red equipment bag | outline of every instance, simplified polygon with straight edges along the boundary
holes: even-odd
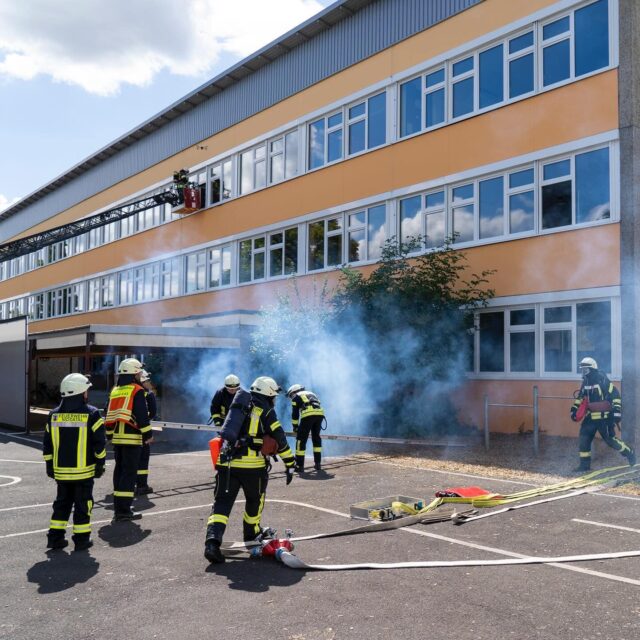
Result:
[[[612,407],[611,403],[607,400],[603,401],[589,402],[587,407],[589,411],[594,412],[607,412],[611,411]]]
[[[575,418],[577,422],[581,421],[586,415],[588,407],[589,402],[588,401],[588,396],[584,396],[576,412]]]
[[[266,434],[263,437],[263,444],[260,453],[265,456],[272,456],[277,454],[278,450],[278,444],[276,440],[272,437]]]
[[[216,466],[222,445],[223,439],[219,436],[214,438],[209,441],[209,446],[212,462],[214,469],[216,469]]]

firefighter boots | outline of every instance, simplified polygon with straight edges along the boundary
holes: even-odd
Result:
[[[220,547],[220,541],[212,538],[205,541],[205,548],[204,555],[207,560],[211,563],[216,564],[220,564],[225,562],[225,558],[222,553]]]
[[[68,546],[68,541],[64,538],[48,538],[47,545],[47,549],[62,549]]]

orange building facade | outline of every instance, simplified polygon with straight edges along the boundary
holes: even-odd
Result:
[[[595,357],[615,382],[636,387],[633,364],[625,360],[624,291],[633,254],[621,239],[625,224],[625,167],[621,165],[622,125],[622,103],[630,81],[621,87],[621,57],[624,16],[637,13],[632,3],[615,0],[487,0],[477,2],[298,91],[181,150],[3,238],[4,243],[166,190],[174,170],[187,166],[205,204],[198,212],[181,216],[165,204],[89,234],[4,263],[0,268],[0,319],[27,314],[36,353],[39,339],[61,336],[70,328],[97,325],[156,327],[184,319],[255,311],[286,289],[293,274],[303,288],[328,278],[331,283],[343,263],[366,269],[378,260],[383,239],[425,234],[429,251],[452,235],[474,271],[491,268],[495,298],[478,315],[461,416],[468,422],[481,426],[485,393],[492,404],[531,404],[534,385],[539,389],[540,428],[553,435],[573,435],[576,427],[568,419],[569,396],[579,386],[578,361],[587,354]],[[490,412],[493,431],[531,430],[532,408],[495,408]],[[82,362],[83,351],[52,342],[43,353],[56,358],[55,349]],[[376,5],[398,5],[383,1],[361,4],[342,21],[356,21]],[[138,351],[120,338],[121,353]]]

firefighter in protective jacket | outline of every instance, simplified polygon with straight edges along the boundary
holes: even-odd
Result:
[[[294,384],[287,391],[287,396],[292,402],[292,427],[296,435],[296,469],[300,472],[304,472],[306,446],[309,435],[311,435],[313,449],[314,465],[316,470],[321,471],[322,443],[320,434],[324,417],[324,411],[316,394],[299,384]]]
[[[135,491],[137,495],[145,495],[150,493],[154,490],[148,483],[149,473],[150,451],[150,444],[144,441],[142,448],[137,474],[136,487]],[[142,370],[140,374],[139,381],[144,390],[145,398],[148,410],[149,420],[154,420],[157,415],[157,402],[154,389],[150,380],[150,375],[146,370]]]
[[[73,539],[76,550],[88,549],[93,544],[90,538],[94,479],[103,476],[106,456],[104,423],[97,408],[88,404],[88,390],[92,385],[84,375],[72,372],[62,380],[60,388],[62,399],[61,404],[51,412],[46,424],[43,445],[43,452],[47,475],[57,481],[57,495],[53,505],[53,512],[48,533],[47,547],[51,549],[61,549],[67,546],[65,531],[73,508]]]
[[[204,555],[212,563],[223,563],[224,559],[220,547],[233,505],[241,487],[246,500],[243,518],[243,536],[245,541],[255,540],[267,531],[261,527],[261,517],[265,499],[269,468],[266,457],[262,452],[268,435],[277,442],[277,452],[286,466],[286,485],[290,483],[293,477],[294,458],[274,408],[274,400],[281,389],[271,377],[258,377],[251,386],[251,401],[248,406],[236,442],[226,443],[216,462],[216,473],[213,508],[208,519]]]
[[[571,417],[573,421],[578,421],[580,407],[586,405],[586,413],[579,432],[579,452],[580,462],[575,472],[590,471],[591,459],[591,445],[597,431],[605,443],[627,458],[631,466],[635,465],[636,459],[633,449],[615,436],[615,427],[620,424],[622,408],[620,394],[617,388],[611,383],[606,374],[598,369],[597,363],[592,357],[584,357],[579,364],[583,378],[581,387],[571,408]]]
[[[221,427],[224,422],[230,406],[236,393],[240,387],[240,380],[235,374],[228,374],[224,380],[224,386],[216,391],[211,401],[210,408],[210,416],[209,424],[213,423],[214,426]]]
[[[122,361],[118,370],[118,385],[111,389],[105,422],[107,438],[112,442],[115,456],[114,483],[114,521],[127,521],[141,518],[141,514],[133,512],[131,507],[133,501],[138,469],[144,443],[151,444],[152,436],[148,408],[143,387],[138,384],[140,375],[143,369],[142,365],[137,359],[129,358]]]

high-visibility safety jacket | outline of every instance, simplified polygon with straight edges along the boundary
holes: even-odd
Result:
[[[125,445],[140,446],[152,436],[148,408],[144,388],[126,379],[125,384],[120,384],[112,389],[110,393],[105,422],[107,436],[114,445]]]
[[[572,417],[575,417],[577,410],[584,398],[588,401],[586,419],[597,421],[601,420],[610,421],[620,421],[622,412],[621,399],[619,391],[603,372],[595,371],[585,377],[575,400],[571,408]]]
[[[211,401],[210,408],[210,413],[214,426],[222,426],[231,405],[234,399],[235,395],[228,392],[224,386],[216,391]]]
[[[317,396],[311,391],[303,390],[296,393],[291,400],[292,402],[292,425],[295,429],[301,420],[307,417],[316,416],[325,416],[324,411]]]
[[[105,462],[106,456],[105,444],[106,444],[104,423],[99,411],[96,407],[86,404],[81,396],[73,396],[62,400],[61,404],[51,412],[47,421],[43,442],[43,457],[46,463],[52,462],[55,481],[74,481],[90,479],[94,477],[96,462]]]
[[[267,464],[266,458],[260,452],[264,439],[264,435],[269,435],[275,439],[278,444],[278,454],[287,467],[294,467],[295,461],[292,451],[288,445],[284,431],[270,402],[259,394],[252,393],[253,405],[250,413],[245,420],[242,426],[237,444],[233,451],[232,457],[230,461],[223,460],[219,457],[216,464],[216,468],[229,466],[234,469],[257,470],[262,470],[266,468]]]

